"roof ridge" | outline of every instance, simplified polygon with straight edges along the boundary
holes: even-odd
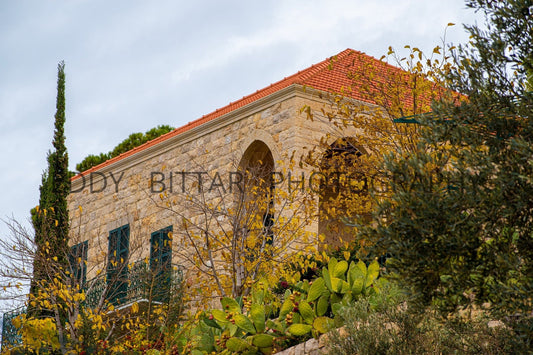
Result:
[[[320,62],[300,72],[301,73],[300,77],[302,82],[298,83],[303,84],[307,80],[327,69],[329,69],[332,61],[340,62],[348,56],[356,52],[355,50],[349,48],[333,56],[331,56]]]

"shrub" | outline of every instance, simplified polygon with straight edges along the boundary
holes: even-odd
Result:
[[[455,314],[446,319],[440,318],[434,310],[428,309],[423,313],[414,313],[408,308],[405,298],[395,284],[389,283],[380,294],[373,297],[365,297],[344,308],[338,313],[342,315],[343,328],[333,331],[333,335],[328,336],[328,349],[330,354],[468,354],[496,354],[523,353],[527,352],[524,347],[514,341],[512,330],[504,326],[489,327],[490,319],[482,312],[474,312],[468,316]]]

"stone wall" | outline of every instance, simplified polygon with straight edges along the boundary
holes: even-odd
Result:
[[[320,355],[328,353],[326,344],[328,335],[324,333],[318,340],[313,338],[305,342],[284,350],[280,352],[276,353],[276,355]]]
[[[317,119],[310,122],[300,110],[306,104],[318,113],[325,103],[309,90],[295,85],[189,130],[105,167],[92,174],[73,181],[69,202],[72,244],[89,240],[88,263],[88,278],[94,277],[97,271],[104,268],[108,249],[108,236],[110,231],[126,224],[130,224],[130,248],[133,259],[143,259],[149,255],[150,233],[171,225],[178,229],[179,220],[176,213],[167,209],[162,198],[174,201],[176,206],[180,206],[180,199],[184,198],[176,173],[183,171],[195,172],[205,171],[212,175],[218,172],[224,184],[228,184],[228,172],[235,171],[246,149],[256,140],[262,141],[270,149],[277,168],[292,155],[298,157],[317,144],[324,135],[333,130],[326,120]],[[313,222],[309,228],[313,231],[317,231],[317,223]],[[180,245],[173,244],[173,251],[178,252]],[[171,187],[170,176],[171,172],[174,178]],[[157,181],[151,187],[150,182]],[[181,263],[180,259],[173,262]]]

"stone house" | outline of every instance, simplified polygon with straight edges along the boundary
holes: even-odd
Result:
[[[182,265],[186,271],[192,260],[185,257],[178,242],[170,243],[171,235],[179,232],[185,213],[199,213],[185,207],[185,181],[195,180],[187,189],[199,185],[224,191],[228,197],[241,181],[235,173],[239,168],[257,166],[265,168],[268,173],[286,171],[287,165],[282,165],[291,157],[304,155],[322,139],[336,130],[327,119],[308,119],[306,109],[317,113],[314,117],[320,117],[321,110],[330,102],[324,93],[339,92],[353,84],[347,75],[363,62],[373,61],[385,71],[393,68],[360,52],[348,49],[334,56],[268,86],[155,139],[73,177],[71,191],[68,201],[71,227],[71,241],[74,260],[80,261],[74,273],[81,279],[93,279],[100,273],[107,274],[107,278],[120,277],[133,281],[132,267],[119,267],[128,261],[136,267],[144,262],[150,268],[173,264]],[[327,233],[326,223],[317,217],[306,223],[305,229],[314,235],[314,243],[319,243],[316,235],[320,232],[325,233],[330,240],[336,236]],[[126,302],[132,292],[123,281],[112,289],[118,303]],[[308,167],[293,167],[292,182],[307,182],[312,172]],[[272,223],[276,216],[275,209],[262,217],[264,224]],[[365,101],[360,92],[353,90],[348,95],[355,101]],[[272,235],[270,242],[276,244],[276,236]],[[284,179],[291,182],[291,177],[285,174]],[[331,138],[328,144],[335,145],[335,140]],[[358,134],[354,130],[341,133]],[[173,200],[173,208],[169,208],[169,200]],[[338,132],[331,137],[340,137]]]

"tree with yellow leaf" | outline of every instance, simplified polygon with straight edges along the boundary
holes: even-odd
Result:
[[[91,274],[100,275],[93,279],[84,281],[76,278],[68,270],[76,268],[77,260],[69,259],[71,263],[67,269],[60,268],[59,259],[46,247],[42,255],[48,266],[48,270],[56,270],[54,274],[46,275],[48,281],[40,285],[36,292],[29,295],[24,294],[32,278],[31,266],[35,256],[36,247],[33,234],[24,229],[21,225],[13,221],[10,225],[13,238],[0,240],[0,300],[17,298],[26,301],[27,309],[38,309],[42,311],[39,315],[19,311],[19,315],[7,315],[8,323],[4,323],[8,329],[4,329],[3,350],[12,349],[19,351],[30,351],[70,353],[109,353],[151,345],[171,330],[177,327],[182,311],[180,279],[172,278],[171,288],[167,290],[168,298],[161,300],[161,283],[157,283],[157,270],[148,270],[144,262],[140,265],[128,258],[124,262],[124,268],[137,270],[131,276],[136,283],[136,288],[128,288],[134,295],[128,303],[114,304],[111,290],[115,283],[125,282],[121,279],[106,279],[105,269],[89,270]],[[140,253],[138,249],[132,251]]]
[[[185,187],[180,197],[163,193],[153,199],[158,206],[172,212],[176,219],[176,226],[172,234],[173,258],[184,265],[187,272],[187,284],[190,298],[203,307],[208,306],[207,301],[227,296],[236,297],[248,294],[252,283],[262,277],[279,280],[284,267],[297,253],[312,254],[317,251],[318,241],[315,234],[310,232],[310,226],[316,213],[316,205],[313,195],[308,191],[281,186],[280,175],[287,175],[294,165],[283,167],[282,162],[275,162],[269,150],[260,143],[254,143],[245,154],[241,161],[235,164],[231,173],[236,182],[230,190],[221,185],[214,187],[199,185],[197,176],[190,174],[184,177]],[[214,182],[219,172],[212,172],[211,178]]]
[[[395,255],[388,266],[408,288],[411,300],[423,311],[427,305],[438,305],[446,318],[455,311],[481,307],[494,319],[498,319],[514,333],[516,343],[523,347],[518,353],[530,353],[533,346],[532,298],[533,290],[533,209],[531,197],[533,193],[533,124],[533,96],[531,92],[531,72],[533,68],[533,10],[531,0],[505,1],[467,1],[468,6],[484,15],[486,23],[483,27],[473,26],[467,27],[472,42],[458,48],[454,55],[455,67],[446,73],[446,84],[466,95],[467,99],[456,105],[441,101],[434,105],[434,119],[421,118],[422,133],[417,145],[418,149],[410,155],[396,156],[389,154],[386,158],[385,170],[390,181],[390,200],[380,203],[374,225],[366,232],[382,242],[384,247]]]
[[[312,151],[302,156],[302,161],[321,172],[324,180],[320,198],[320,229],[331,247],[339,247],[356,238],[358,226],[367,224],[376,202],[389,196],[389,180],[383,168],[383,157],[393,152],[398,155],[408,155],[416,151],[420,130],[416,117],[431,114],[431,103],[437,98],[451,103],[460,101],[461,96],[445,88],[444,74],[453,67],[448,51],[437,45],[430,56],[426,57],[419,48],[406,46],[407,56],[401,57],[392,47],[379,61],[355,51],[352,65],[337,62],[332,58],[332,71],[336,65],[349,66],[345,71],[351,84],[340,91],[321,95],[325,102],[319,109],[306,106],[301,109],[312,120],[321,120],[329,124],[330,129]],[[360,238],[358,247],[367,252],[368,240]],[[398,66],[389,65],[390,61]]]

